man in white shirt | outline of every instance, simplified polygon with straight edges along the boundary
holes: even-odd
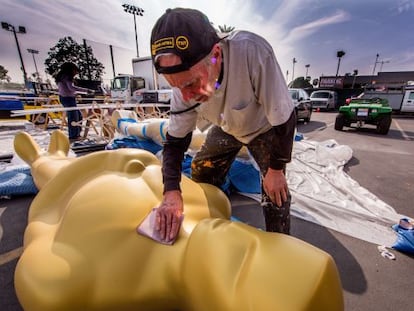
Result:
[[[262,180],[262,204],[267,231],[280,232],[289,234],[290,224],[290,196],[285,176],[286,163],[290,162],[296,121],[294,107],[288,92],[286,84],[271,46],[266,40],[255,34],[244,31],[231,32],[226,38],[220,38],[204,14],[196,10],[178,8],[167,10],[165,14],[159,18],[152,31],[151,42],[151,51],[154,65],[158,73],[162,74],[173,89],[170,120],[163,151],[163,167],[164,197],[157,213],[157,228],[166,240],[172,240],[178,233],[180,220],[183,213],[183,202],[180,188],[181,170],[181,162],[191,140],[193,130],[197,127],[201,129],[211,125],[204,143],[192,162],[192,180],[199,182],[205,182],[221,187],[231,165],[240,149],[246,146],[260,168]]]

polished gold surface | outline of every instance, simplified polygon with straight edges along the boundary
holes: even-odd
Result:
[[[26,133],[18,134],[15,141],[16,151],[32,168],[32,174],[40,191],[31,205],[24,240],[24,251],[16,267],[15,286],[19,301],[25,310],[251,310],[319,310],[343,310],[342,289],[335,264],[328,254],[304,242],[286,235],[264,232],[244,224],[230,221],[230,204],[227,198],[218,188],[205,184],[198,184],[183,176],[182,185],[185,209],[185,216],[178,239],[173,246],[162,245],[136,233],[136,227],[162,199],[162,180],[160,163],[154,155],[143,150],[129,149],[96,152],[74,159],[67,159],[67,138],[58,131],[52,134],[49,150],[43,153]]]

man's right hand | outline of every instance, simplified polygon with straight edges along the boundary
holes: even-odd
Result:
[[[181,193],[179,190],[165,191],[163,200],[157,210],[156,219],[156,230],[159,231],[161,238],[166,241],[170,241],[174,239],[179,232],[181,220],[183,212],[183,201]]]

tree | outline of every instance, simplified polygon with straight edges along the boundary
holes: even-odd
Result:
[[[303,77],[299,77],[289,83],[288,87],[291,88],[313,88],[312,84],[306,79]]]
[[[223,33],[228,33],[234,30],[236,28],[232,26],[225,26],[227,25],[220,26],[219,24],[218,28],[219,26],[219,31]]]
[[[61,38],[56,45],[49,50],[47,59],[45,61],[46,70],[50,75],[55,76],[64,62],[74,62],[79,68],[79,75],[80,79],[89,80],[101,80],[104,70],[104,65],[95,58],[91,47],[79,44],[70,37]]]
[[[11,80],[11,78],[7,75],[8,71],[9,70],[6,70],[1,64],[0,67],[0,81],[5,81],[9,83]]]

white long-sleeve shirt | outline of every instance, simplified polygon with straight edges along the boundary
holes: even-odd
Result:
[[[232,33],[221,42],[224,64],[223,71],[223,78],[221,85],[207,102],[202,103],[198,108],[185,113],[170,116],[168,133],[175,137],[183,137],[195,129],[196,125],[200,125],[201,121],[206,121],[221,127],[224,131],[232,135],[243,143],[248,143],[257,136],[267,131],[272,127],[285,123],[289,118],[293,110],[294,106],[289,94],[285,80],[278,64],[272,48],[268,42],[258,35],[245,31],[237,31]],[[174,89],[171,105],[171,111],[180,111],[186,109],[195,104],[184,102],[179,89]]]

